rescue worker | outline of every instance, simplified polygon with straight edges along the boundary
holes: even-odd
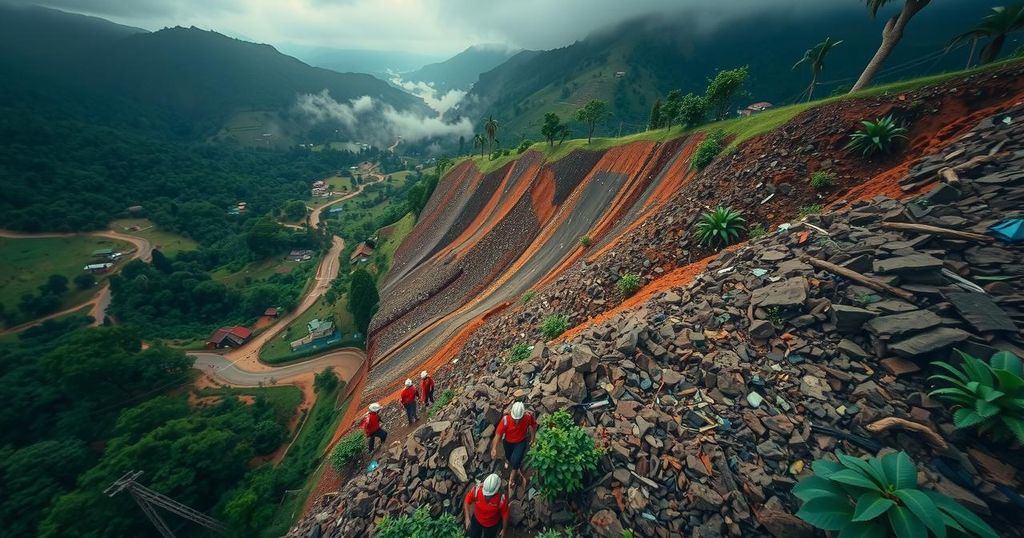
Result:
[[[368,443],[369,451],[373,452],[376,439],[379,439],[381,447],[386,442],[387,432],[381,426],[378,413],[381,409],[381,405],[376,402],[372,402],[368,407],[369,412],[364,418],[361,424]]]
[[[486,477],[482,484],[477,485],[470,489],[465,498],[464,511],[464,523],[470,538],[504,538],[508,527],[509,511],[509,502],[507,497],[499,492],[501,480],[498,475],[492,473]]]
[[[405,409],[409,425],[411,426],[417,419],[416,401],[418,396],[417,391],[411,379],[406,379],[405,383],[405,387],[400,394],[400,401]]]
[[[528,448],[535,440],[538,424],[532,415],[525,412],[525,405],[521,402],[515,402],[512,406],[509,414],[504,415],[499,422],[492,442],[491,453],[492,460],[497,460],[497,449],[498,441],[502,440],[506,464],[506,468],[511,468],[509,479],[509,488],[510,492],[514,491],[517,476],[522,478],[521,465]]]
[[[434,402],[434,382],[432,378],[426,370],[423,370],[420,375],[421,379],[420,386],[421,396],[424,406],[428,405]]]

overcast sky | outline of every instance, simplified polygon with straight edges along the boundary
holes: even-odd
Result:
[[[124,24],[155,30],[169,26],[195,26],[258,42],[352,49],[395,50],[445,55],[451,54],[477,43],[501,43],[524,48],[551,48],[566,45],[596,29],[633,17],[670,10],[688,10],[707,25],[719,22],[734,13],[766,8],[806,12],[864,3],[859,0],[468,0],[37,0],[33,1],[15,0],[103,17]]]

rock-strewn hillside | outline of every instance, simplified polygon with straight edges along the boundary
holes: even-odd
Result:
[[[950,408],[926,396],[929,361],[949,359],[954,346],[981,358],[1003,349],[1022,355],[1021,329],[1024,325],[1024,249],[1020,246],[955,233],[987,234],[992,224],[1024,216],[1024,103],[1009,103],[940,152],[925,156],[894,181],[896,186],[941,176],[955,183],[936,183],[927,193],[906,202],[880,197],[797,223],[716,257],[689,284],[662,289],[641,304],[617,312],[563,342],[536,343],[528,360],[509,366],[500,355],[467,350],[457,368],[439,372],[439,386],[458,388],[458,398],[430,422],[377,454],[381,468],[348,481],[341,495],[323,499],[291,535],[360,536],[371,534],[377,517],[407,513],[425,503],[436,513],[460,510],[460,493],[492,468],[487,447],[500,413],[516,398],[543,415],[567,407],[607,450],[581,501],[584,535],[618,537],[625,527],[640,536],[812,536],[814,531],[792,515],[799,506],[789,491],[814,459],[833,458],[837,450],[860,456],[904,449],[915,459],[922,487],[940,491],[983,516],[1003,536],[1021,535],[1020,486],[1024,459],[1019,448],[953,429]],[[512,505],[513,525],[531,531],[572,522],[575,515],[563,505],[549,505],[532,491],[518,495]],[[584,412],[569,405],[607,392],[616,400],[613,407]],[[838,265],[891,288],[883,292],[837,274],[820,262]],[[478,351],[503,340],[502,331],[482,332],[474,340]],[[539,305],[518,313],[523,331],[533,320]],[[925,224],[940,230],[900,229],[898,223]],[[466,464],[449,463],[451,454],[467,454]]]

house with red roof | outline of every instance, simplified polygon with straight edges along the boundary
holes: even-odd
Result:
[[[252,331],[245,327],[237,326],[223,327],[216,330],[207,341],[206,346],[209,349],[237,348],[244,344],[252,336]]]

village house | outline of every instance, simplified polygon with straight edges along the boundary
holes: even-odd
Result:
[[[334,321],[328,320],[312,319],[307,324],[307,335],[290,343],[290,348],[292,352],[298,351],[305,347],[328,340],[335,336],[336,330]]]
[[[374,246],[368,240],[360,243],[350,256],[350,263],[355,264],[368,261],[369,257],[373,255],[375,251]]]
[[[287,258],[291,261],[299,262],[311,260],[314,254],[313,250],[304,249],[299,250],[291,250]]]
[[[756,113],[762,112],[773,107],[772,103],[766,102],[757,102],[746,107],[746,108],[737,110],[737,115],[745,117],[750,116]]]
[[[263,316],[274,318],[279,317],[280,313],[278,308],[274,307],[268,307],[263,314]]]
[[[248,328],[239,326],[233,326],[229,327],[222,327],[216,330],[206,342],[206,348],[211,349],[237,348],[244,344],[251,337],[252,333]]]
[[[99,263],[89,264],[83,267],[83,271],[93,274],[102,274],[106,273],[110,271],[114,264],[109,262]]]

